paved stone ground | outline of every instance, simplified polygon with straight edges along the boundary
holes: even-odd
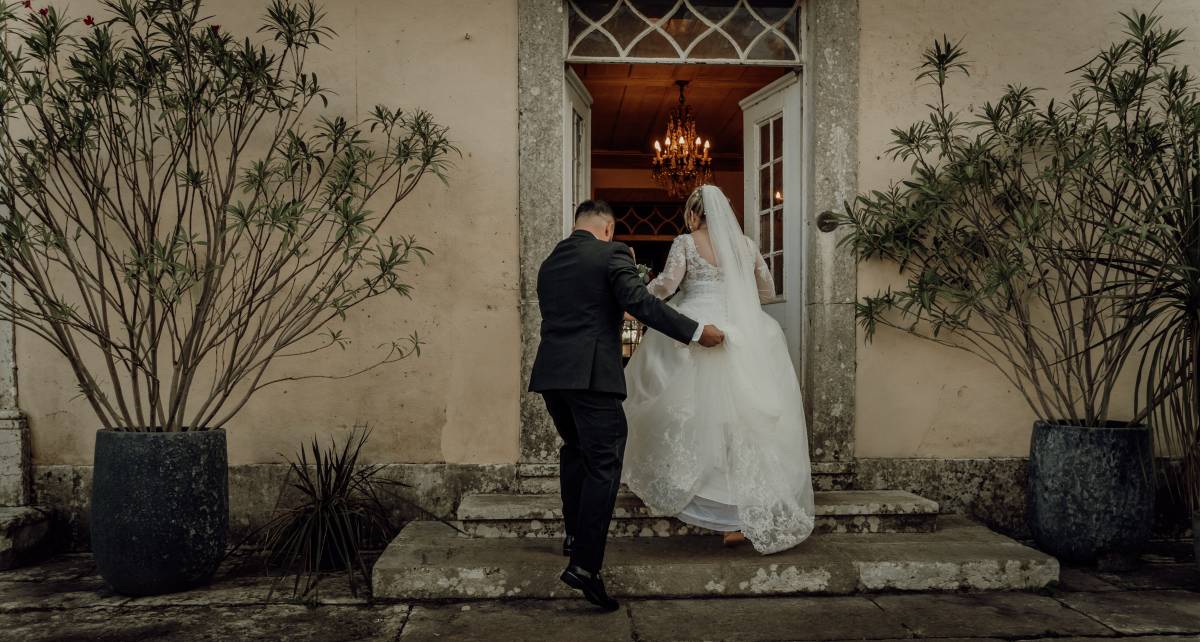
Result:
[[[271,583],[254,564],[223,569],[213,585],[202,590],[149,598],[130,599],[110,594],[95,575],[91,559],[84,555],[62,556],[30,568],[0,573],[0,640],[402,640],[451,640],[500,642],[514,640],[626,641],[723,640],[1029,640],[1050,638],[1075,641],[1135,638],[1144,642],[1200,639],[1200,570],[1190,558],[1187,545],[1157,545],[1134,570],[1110,573],[1089,568],[1063,568],[1061,585],[1046,593],[921,593],[820,597],[627,601],[616,614],[595,614],[582,601],[564,600],[372,605],[349,594],[344,576],[326,579],[316,607],[294,603],[277,593],[268,599]]]

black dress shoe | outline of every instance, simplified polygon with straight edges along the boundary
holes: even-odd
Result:
[[[563,556],[569,557],[574,553],[575,537],[567,534],[563,540],[562,551]]]
[[[586,600],[606,611],[616,611],[619,607],[619,603],[607,595],[602,579],[598,573],[593,574],[575,565],[570,565],[563,572],[560,578],[567,585],[582,592]]]

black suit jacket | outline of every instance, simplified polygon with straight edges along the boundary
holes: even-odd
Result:
[[[539,269],[537,288],[542,319],[541,341],[533,367],[529,389],[536,392],[551,390],[587,390],[624,396],[626,392],[622,362],[621,333],[623,313],[627,311],[646,325],[682,343],[690,343],[698,326],[697,322],[681,314],[651,295],[638,275],[631,251],[622,243],[601,241],[587,231],[577,231],[560,242]]]

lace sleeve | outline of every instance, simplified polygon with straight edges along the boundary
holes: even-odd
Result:
[[[675,293],[682,281],[686,273],[686,259],[682,237],[680,236],[673,241],[663,270],[647,287],[651,294],[660,299],[665,299]]]
[[[775,298],[775,287],[772,275],[769,268],[764,259],[756,250],[754,243],[749,237],[745,237],[748,250],[755,258],[755,277],[760,303],[765,303]]]

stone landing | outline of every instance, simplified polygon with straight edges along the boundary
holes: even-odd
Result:
[[[1040,589],[1058,581],[1058,561],[962,517],[943,515],[937,531],[929,533],[817,534],[794,549],[766,557],[745,546],[726,550],[716,536],[639,537],[610,539],[605,571],[609,592],[622,597],[703,597],[814,594],[848,594],[860,592]],[[548,538],[465,538],[448,526],[435,522],[415,522],[408,524],[377,561],[373,573],[374,598],[381,600],[499,598],[578,598],[557,579],[566,562],[559,553],[560,541]]]
[[[559,492],[559,472],[557,463],[524,463],[518,465],[516,470],[517,482],[517,491],[523,494],[554,494]],[[847,490],[853,486],[856,468],[856,462],[818,462],[811,462],[812,483],[816,491]]]
[[[815,533],[933,532],[936,528],[939,508],[937,503],[908,492],[886,491],[819,491],[815,493],[816,511]],[[458,521],[454,524],[467,536],[492,537],[561,537],[564,533],[560,498],[555,494],[478,494],[464,497],[458,509]],[[694,527],[652,510],[632,493],[623,492],[618,498],[609,534],[616,537],[658,537],[709,534],[707,530]]]

